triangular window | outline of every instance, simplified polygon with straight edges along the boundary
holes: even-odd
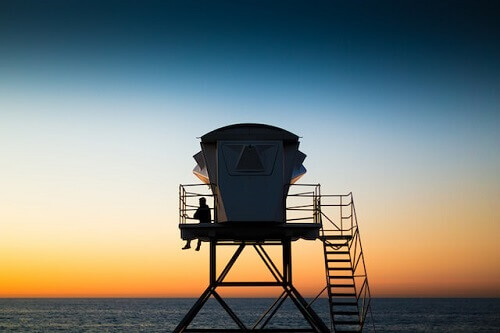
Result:
[[[241,171],[249,171],[260,172],[264,171],[264,167],[261,160],[258,152],[255,145],[245,145],[242,150],[237,163],[236,170]]]

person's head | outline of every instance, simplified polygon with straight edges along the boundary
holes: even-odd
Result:
[[[206,205],[206,199],[205,197],[201,197],[199,200],[200,206]]]

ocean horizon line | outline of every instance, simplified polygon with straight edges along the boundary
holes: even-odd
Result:
[[[198,296],[186,297],[156,296],[0,296],[0,299],[4,300],[13,299],[198,299]],[[372,299],[500,299],[500,296],[418,296],[420,297],[412,296],[372,296]],[[225,296],[226,299],[275,299],[278,297],[257,297],[235,296]],[[303,296],[307,299],[313,299],[313,296]],[[328,299],[328,297],[320,297],[317,299]]]

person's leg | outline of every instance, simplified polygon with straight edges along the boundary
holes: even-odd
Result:
[[[192,246],[190,246],[191,240],[187,240],[186,244],[185,245],[182,249],[185,250],[183,249],[188,249]]]
[[[199,238],[198,241],[197,246],[195,250],[198,251],[200,250],[201,245],[201,241]]]

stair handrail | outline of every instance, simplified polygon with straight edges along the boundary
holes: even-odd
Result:
[[[363,272],[364,282],[362,288],[364,288],[364,296],[362,302],[362,319],[362,328],[369,310],[374,330],[375,328],[373,319],[373,315],[371,311],[371,291],[369,286],[369,282],[367,276],[366,264],[364,256],[359,228],[358,227],[356,231],[357,235],[356,237],[359,241],[360,259],[363,265]],[[357,226],[357,215],[354,203],[354,199],[352,199],[352,213]],[[361,289],[360,291],[360,297],[361,295]],[[352,274],[354,275],[355,270]],[[365,299],[366,301],[366,307],[365,304]],[[357,271],[357,266],[356,269]]]

